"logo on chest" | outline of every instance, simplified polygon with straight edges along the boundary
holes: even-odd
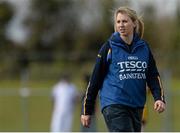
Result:
[[[147,67],[147,62],[142,60],[138,60],[140,59],[136,56],[128,56],[127,60],[128,58],[128,60],[125,61],[121,61],[117,63],[119,70],[119,76],[120,80],[127,79],[146,79],[145,72],[145,71]]]

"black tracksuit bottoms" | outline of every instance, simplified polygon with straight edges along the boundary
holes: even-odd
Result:
[[[142,118],[143,108],[134,108],[122,105],[116,104],[112,105],[110,105],[104,108],[102,111],[105,121],[109,131],[112,132],[141,132],[141,122]]]

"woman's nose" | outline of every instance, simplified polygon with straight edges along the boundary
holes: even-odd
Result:
[[[120,26],[124,26],[123,22],[120,22]]]

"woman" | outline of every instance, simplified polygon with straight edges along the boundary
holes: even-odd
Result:
[[[141,124],[142,114],[144,106],[146,99],[146,83],[150,89],[155,101],[154,104],[154,110],[160,113],[165,110],[165,101],[159,74],[156,65],[155,61],[148,45],[144,40],[142,40],[144,30],[144,26],[142,21],[138,18],[136,12],[130,8],[124,7],[119,7],[114,14],[114,27],[115,31],[107,42],[103,45],[98,54],[94,70],[87,88],[86,95],[84,99],[83,108],[83,113],[81,117],[82,126],[89,127],[92,111],[94,107],[95,100],[99,91],[102,112],[107,126],[109,131],[113,132],[116,131],[120,132],[123,131],[141,132]]]

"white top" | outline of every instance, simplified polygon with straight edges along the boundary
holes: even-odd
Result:
[[[65,81],[61,81],[55,85],[52,92],[52,95],[54,99],[54,110],[59,111],[57,112],[65,111],[64,114],[67,110],[67,112],[72,111],[73,111],[75,102],[76,99],[75,99],[77,95],[77,91],[75,86],[72,84]]]
[[[78,94],[75,86],[72,84],[65,81],[61,81],[55,85],[52,91],[52,95],[54,99],[54,107],[51,124],[51,128],[50,131],[53,132],[71,132],[72,125],[72,121],[74,112],[74,108],[77,95]]]

